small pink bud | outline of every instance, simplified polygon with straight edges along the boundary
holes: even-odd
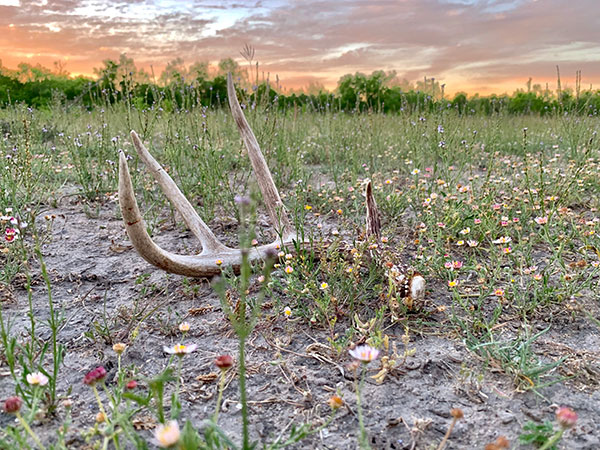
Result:
[[[231,356],[227,355],[222,355],[218,357],[217,357],[214,364],[222,370],[225,370],[229,368],[233,365],[233,359]]]
[[[137,381],[135,380],[131,380],[126,383],[126,387],[128,390],[132,390],[136,388],[137,386]]]
[[[566,407],[560,407],[556,412],[556,417],[559,424],[562,428],[566,429],[574,427],[577,421],[578,417],[577,413],[573,409]]]
[[[16,395],[5,400],[4,407],[4,411],[8,413],[15,413],[19,411],[22,405],[22,400],[18,397]]]
[[[104,367],[100,366],[86,374],[83,381],[85,385],[94,385],[99,381],[103,380],[106,376],[107,373]]]

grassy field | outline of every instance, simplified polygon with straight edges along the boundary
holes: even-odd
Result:
[[[141,111],[118,104],[88,111],[76,106],[34,110],[17,106],[0,110],[0,204],[1,394],[24,400],[16,422],[6,413],[1,421],[0,442],[4,448],[145,448],[174,430],[154,427],[176,419],[181,426],[180,448],[248,448],[251,439],[270,449],[293,445],[303,437],[314,448],[508,448],[496,440],[500,434],[511,440],[511,448],[547,447],[562,438],[565,448],[593,448],[598,409],[570,399],[569,395],[594,395],[600,382],[598,276],[600,271],[598,117],[462,116],[450,109],[424,115],[303,113],[270,111],[268,105],[247,109],[247,117],[259,141],[283,199],[300,231],[312,241],[312,248],[294,256],[284,254],[270,267],[249,268],[239,277],[227,272],[216,285],[176,276],[164,277],[130,250],[117,202],[118,149],[128,152],[133,181],[149,231],[168,247],[190,253],[198,248],[133,151],[128,132],[134,128],[206,221],[230,245],[254,236],[264,243],[274,236],[258,199],[257,211],[240,211],[236,196],[258,198],[248,159],[228,110],[162,111],[160,108]],[[433,417],[423,405],[414,404],[414,420],[400,413],[398,405],[416,400],[419,378],[402,380],[414,361],[435,359],[427,353],[434,338],[440,355],[451,349],[461,354],[447,388],[448,399],[458,391],[469,400],[473,391],[488,397],[502,386],[503,409],[519,402],[529,405],[506,423],[491,415],[495,406],[479,417],[460,401]],[[106,238],[97,245],[112,249],[111,262],[135,271],[120,280],[130,291],[117,297],[107,289],[99,293],[92,315],[83,312],[78,301],[85,301],[84,290],[69,294],[65,282],[69,260],[57,258],[101,233]],[[247,354],[248,364],[211,372],[214,378],[203,381],[212,395],[192,400],[186,387],[203,375],[193,371],[208,355],[231,353],[238,362],[236,337],[275,336],[273,354],[259,363]],[[299,392],[311,392],[312,375],[300,383],[287,370],[282,358],[318,345],[322,359],[316,358],[323,374],[342,370],[341,384],[310,399],[316,411]],[[300,397],[285,418],[256,406],[248,410],[246,398],[238,398],[260,373],[265,383],[292,383]],[[389,265],[404,263],[425,276],[428,292],[421,303],[400,299],[392,285]],[[383,223],[383,237],[378,243],[365,238],[364,185],[371,180]],[[74,372],[81,380],[93,368],[115,360],[108,380],[76,388],[81,402],[71,400]],[[371,410],[382,407],[402,420],[394,445],[378,441],[378,421],[382,427],[393,427]],[[155,364],[150,366],[128,359],[129,352],[147,338],[157,342]],[[378,359],[352,368],[347,349],[366,344],[380,351]],[[570,424],[549,405],[568,406],[577,410],[584,425],[567,432]],[[209,305],[220,336],[193,333],[207,324],[195,311]],[[165,346],[184,342],[200,346],[184,357],[158,355]],[[232,406],[218,418],[222,392],[240,404],[241,418]],[[102,264],[100,256],[77,254],[78,264]],[[277,360],[281,371],[270,379],[261,368]],[[49,383],[35,384],[26,376],[41,372]],[[111,346],[123,342],[128,347],[117,359]],[[255,426],[258,421],[272,422],[264,436]],[[458,422],[447,443],[441,443],[450,423]],[[259,401],[262,393],[250,389],[250,400]],[[389,398],[402,391],[402,400],[389,404]],[[292,343],[304,336],[300,351]],[[229,339],[221,351],[220,337]]]

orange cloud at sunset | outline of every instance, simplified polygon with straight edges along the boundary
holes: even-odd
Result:
[[[377,70],[396,71],[399,79],[420,80],[427,75],[446,85],[446,92],[501,93],[524,87],[529,78],[545,87],[547,81],[552,89],[556,83],[556,65],[560,66],[563,85],[573,84],[575,71],[582,70],[583,88],[600,84],[600,17],[597,0],[463,0],[266,0],[259,1],[217,0],[0,0],[0,58],[4,67],[15,68],[21,61],[53,68],[54,61],[62,61],[71,74],[93,75],[93,67],[101,67],[104,59],[117,59],[122,52],[133,58],[137,66],[158,74],[170,60],[180,56],[189,65],[196,61],[209,61],[215,64],[222,58],[232,57],[242,64],[246,64],[239,53],[246,42],[253,46],[262,71],[278,75],[284,88],[301,88],[312,82],[334,89],[341,75],[358,71],[368,73]]]

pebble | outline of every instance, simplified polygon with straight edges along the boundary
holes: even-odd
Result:
[[[497,415],[500,420],[502,424],[507,424],[512,422],[515,420],[515,416],[512,412],[508,411],[499,411],[498,410]]]

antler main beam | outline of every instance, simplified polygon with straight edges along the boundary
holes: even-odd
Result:
[[[233,249],[223,245],[200,217],[169,175],[152,156],[148,151],[137,134],[132,130],[131,135],[135,149],[166,196],[202,245],[202,252],[197,255],[180,255],[166,251],[158,246],[150,237],[136,201],[125,153],[121,152],[119,158],[119,201],[127,232],[134,247],[143,258],[151,264],[168,272],[193,277],[207,277],[219,274],[223,267],[239,268],[242,257],[241,249]],[[252,248],[249,255],[251,261],[265,259],[269,254],[285,245],[292,244],[297,238],[296,232],[290,221],[262,152],[254,135],[244,116],[238,101],[231,75],[229,73],[227,83],[230,108],[244,142],[272,224],[281,238],[272,243]]]
[[[247,150],[249,158],[255,174],[269,215],[272,223],[280,232],[284,239],[290,235],[295,234],[292,226],[286,213],[278,191],[276,187],[271,174],[256,138],[245,117],[239,104],[232,79],[231,73],[228,73],[227,84],[228,98],[231,111]]]

